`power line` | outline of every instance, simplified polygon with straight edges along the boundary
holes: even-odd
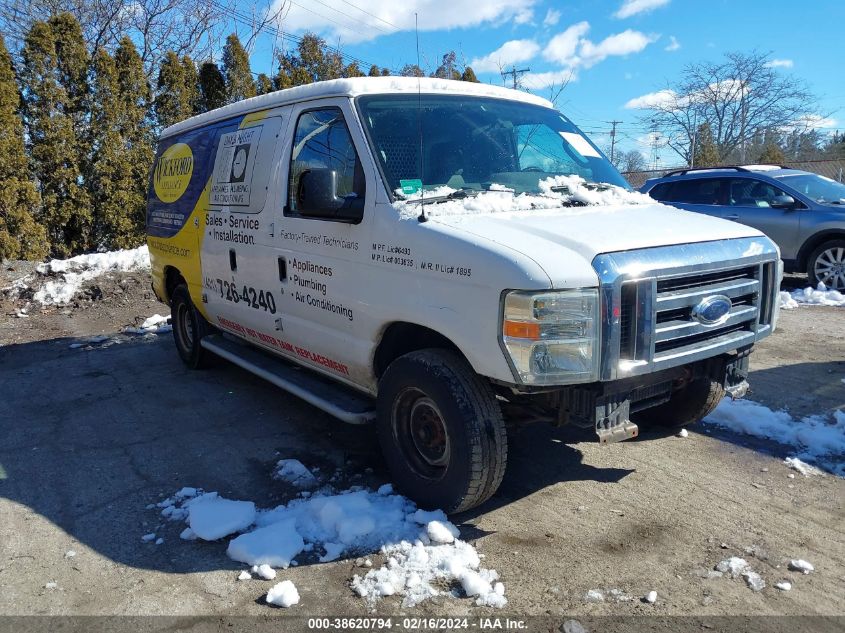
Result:
[[[347,0],[340,0],[350,6],[366,14],[371,16],[388,25],[393,27],[398,30],[403,30],[399,26],[376,15]]]
[[[513,79],[513,89],[517,89],[520,75],[530,72],[530,68],[518,69],[517,70],[513,65],[510,71],[501,71],[503,82],[506,76],[511,75]]]
[[[610,160],[612,164],[615,157],[616,131],[617,125],[622,123],[623,121],[613,120],[608,122],[612,127],[610,133],[611,141],[611,145]]]
[[[372,28],[374,28],[384,33],[388,33],[389,32],[382,27],[371,24],[342,11],[326,3],[321,0],[312,0],[340,14],[347,17],[356,22]]]

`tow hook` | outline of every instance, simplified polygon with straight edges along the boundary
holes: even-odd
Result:
[[[741,382],[734,385],[730,385],[726,387],[726,391],[729,396],[734,400],[743,398],[746,394],[749,388],[749,384],[746,380],[742,380]]]

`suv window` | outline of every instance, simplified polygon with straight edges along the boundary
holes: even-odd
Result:
[[[298,119],[291,155],[290,177],[286,215],[350,222],[359,222],[363,216],[365,193],[365,178],[363,169],[342,112],[338,107],[330,107],[303,112]]]
[[[729,205],[734,206],[771,207],[771,201],[776,197],[787,195],[779,188],[767,182],[749,178],[735,178],[730,180],[730,188]]]
[[[697,178],[693,179],[681,180],[665,184],[671,185],[667,190],[659,193],[665,197],[656,199],[664,201],[703,205],[717,205],[724,204],[725,196],[725,178]]]

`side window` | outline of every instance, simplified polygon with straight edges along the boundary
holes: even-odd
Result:
[[[731,179],[729,204],[733,206],[768,207],[772,207],[772,201],[777,197],[788,195],[777,187],[767,182],[749,178],[741,179]]]
[[[673,183],[670,196],[666,200],[674,202],[703,205],[717,205],[724,204],[723,185],[723,179],[713,178],[707,178],[705,179],[698,179],[680,180]]]
[[[363,216],[365,193],[365,179],[363,169],[341,110],[335,107],[302,112],[297,122],[291,157],[288,204],[284,214],[295,216],[355,223],[360,222]]]
[[[666,201],[670,199],[670,195],[672,183],[661,183],[656,185],[650,190],[648,195],[654,199],[660,201]]]

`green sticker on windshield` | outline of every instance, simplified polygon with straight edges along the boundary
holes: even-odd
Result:
[[[410,195],[417,193],[421,191],[423,186],[421,179],[409,179],[407,180],[400,180],[400,185],[402,189],[403,194]]]

